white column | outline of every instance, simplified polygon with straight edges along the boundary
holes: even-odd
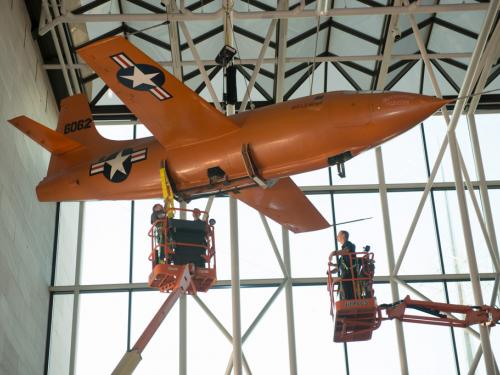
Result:
[[[391,295],[394,301],[400,300],[398,285],[394,279],[395,274],[394,269],[395,262],[394,249],[388,204],[387,189],[385,178],[385,174],[381,147],[379,145],[375,151],[379,186],[379,194],[383,218],[384,231],[386,243],[386,249],[390,274]],[[380,66],[379,74],[377,84],[377,90],[384,90],[385,80],[387,74],[392,52],[394,42],[392,38],[392,30],[398,27],[398,15],[391,15],[389,23],[389,29],[388,36],[385,43],[383,59]],[[408,374],[408,366],[403,328],[402,323],[398,320],[394,321],[396,331],[401,374]],[[401,5],[401,0],[396,0],[394,3],[395,7]]]
[[[73,305],[73,311],[71,335],[70,353],[69,374],[74,375],[76,362],[77,338],[77,332],[79,313],[79,298],[80,286],[81,262],[82,248],[83,228],[85,203],[80,201],[79,206],[78,224],[77,235],[77,241],[75,269],[75,285]]]
[[[239,256],[238,231],[238,223],[237,200],[231,197],[230,200],[230,232],[231,254],[231,281],[232,303],[232,326],[233,330],[232,334],[233,350],[233,361],[234,375],[242,375],[242,349],[241,326],[241,315],[240,292]]]
[[[293,296],[291,270],[290,250],[289,231],[284,227],[282,227],[283,247],[283,251],[284,263],[287,271],[285,293],[286,291],[286,307],[287,317],[288,337],[289,359],[290,375],[297,375],[296,345],[295,338],[294,315],[293,302]]]
[[[183,293],[180,297],[179,302],[179,375],[186,375],[187,371],[187,299],[186,294]],[[186,220],[186,211],[180,211],[180,219]],[[186,207],[186,202],[181,202],[180,207],[185,210]]]

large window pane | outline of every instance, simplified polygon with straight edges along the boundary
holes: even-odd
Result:
[[[254,209],[242,203],[238,203],[238,207],[239,243],[240,276],[242,279],[259,278],[269,278],[284,277],[282,273],[261,219],[260,214]],[[282,249],[281,232],[281,227],[272,220],[267,219],[269,226],[274,229],[274,239],[279,249]]]
[[[187,352],[188,374],[196,375],[199,374],[224,374],[229,359],[232,354],[232,344],[218,328],[210,318],[192,298],[188,298],[187,302],[187,315],[188,319],[187,330]],[[207,293],[201,293],[197,296],[210,308],[216,306],[231,306],[231,292],[228,288],[224,290],[212,290]],[[230,314],[221,314],[220,309],[216,307],[212,312],[228,332],[232,332],[231,319]],[[242,316],[247,314],[246,310],[242,310]],[[230,310],[226,308],[226,313]]]
[[[430,274],[441,273],[440,265],[439,254],[430,199],[427,199],[424,207],[410,242],[399,272],[401,274]],[[394,248],[394,253],[397,260],[400,253],[411,223],[422,194],[421,192],[406,192],[404,193],[389,193],[388,196],[392,233]]]
[[[133,258],[133,282],[147,282],[149,274],[151,273],[152,265],[148,258],[151,252],[151,240],[148,234],[151,227],[150,219],[151,219],[152,208],[155,203],[162,203],[162,200],[138,200],[134,202],[134,227],[133,231],[134,235]]]
[[[456,367],[451,332],[450,328],[446,327],[437,327],[433,325],[410,323],[404,323],[404,330],[409,369],[412,373],[421,374],[452,374],[456,372]],[[446,302],[443,286],[443,283],[412,283],[411,286],[423,294],[434,302]],[[414,295],[403,288],[400,288],[401,298],[408,294],[412,299],[419,300],[423,299],[417,295]],[[428,315],[413,309],[408,309],[405,313],[413,315]],[[425,357],[425,361],[421,359]]]
[[[142,360],[134,371],[134,375],[149,375],[168,368],[169,372],[174,374],[178,372],[179,332],[178,327],[179,324],[178,303],[172,309],[152,338],[142,353]],[[165,301],[168,295],[157,291],[148,291],[146,292],[134,292],[132,296],[131,325],[130,341],[132,347],[156,313],[160,307]],[[126,317],[124,309],[122,313]]]
[[[284,374],[289,373],[289,366],[288,347],[286,310],[285,293],[283,290],[244,344],[243,348],[253,374]],[[242,301],[249,295],[245,306],[249,306],[252,302],[251,296],[255,296],[259,292],[258,288],[253,290],[245,290],[242,294]],[[258,306],[263,306],[264,301],[262,298]]]
[[[480,147],[481,154],[484,168],[485,175],[487,180],[500,180],[500,168],[498,168],[498,160],[500,160],[500,149],[498,146],[498,141],[500,138],[500,130],[499,126],[500,116],[497,114],[484,114],[475,116]]]
[[[429,160],[429,165],[431,172],[434,166],[443,141],[445,139],[447,127],[443,118],[438,116],[432,116],[425,121],[424,124],[425,136]],[[454,181],[451,159],[449,152],[449,148],[448,146],[436,175],[435,181],[441,182],[446,181]]]
[[[367,220],[362,220],[337,226],[337,231],[342,230],[347,230],[350,234],[350,239],[356,246],[356,251],[363,251],[364,246],[369,245],[374,253],[376,262],[376,275],[383,275],[388,274],[388,268],[386,246],[383,225],[383,220],[380,205],[380,198],[378,193],[359,193],[355,194],[335,194],[334,197],[336,222],[339,223],[354,220],[368,218]],[[332,251],[335,247],[332,241],[331,245]]]
[[[329,227],[320,231],[301,233],[295,234],[290,232],[291,273],[293,277],[325,277],[329,253],[335,249],[333,230]],[[322,214],[328,222],[332,222],[331,200],[329,194],[323,195],[308,195],[308,198]],[[282,248],[281,243],[278,247]],[[281,235],[277,238],[281,239]]]
[[[49,360],[48,367],[48,375],[65,375],[69,373],[70,352],[71,344],[73,301],[73,295],[55,295],[53,298],[53,305],[50,338]]]
[[[128,293],[106,293],[102,294],[84,294],[80,295],[79,319],[77,343],[76,369],[75,373],[78,375],[97,374],[107,374],[111,373],[127,349],[127,317]]]
[[[79,209],[80,205],[81,204],[74,202],[65,202],[60,204],[58,237],[57,250],[56,270],[55,277],[55,285],[69,285],[74,284],[75,280],[76,255],[77,245]]]
[[[497,246],[500,245],[500,190],[494,189],[496,190],[490,189],[488,192],[489,197],[490,201],[492,215],[494,224],[495,234],[495,235],[497,239]]]
[[[466,251],[461,219],[456,192],[452,191],[435,191],[436,210],[441,238],[442,247],[445,266],[447,273],[469,273],[468,259]],[[469,216],[473,239],[473,244],[479,272],[491,272],[493,269],[491,258],[482,232],[480,228],[476,213],[473,210],[471,202],[467,192],[467,204],[469,211]]]
[[[131,203],[127,201],[102,201],[85,203],[85,212],[83,234],[82,265],[81,284],[91,284],[128,282],[129,276],[130,240],[130,211]]]
[[[434,165],[446,133],[447,129],[446,123],[443,117],[439,116],[432,116],[424,122],[425,135],[427,144],[427,148],[429,156],[430,170]],[[477,178],[474,166],[474,162],[467,123],[465,117],[461,116],[457,125],[455,132],[458,144],[467,168],[470,179],[473,180]],[[454,177],[449,145],[448,145],[436,177],[435,181],[454,181]]]
[[[416,125],[416,127],[384,144],[383,143],[382,150],[386,183],[421,182],[426,181],[427,177],[424,150],[422,142],[421,127]]]
[[[330,301],[326,286],[314,286],[312,287],[295,287],[293,291],[295,320],[296,347],[298,355],[297,365],[299,374],[321,374],[325,373],[340,374],[345,374],[344,347],[341,343],[333,343],[333,325],[332,318],[330,314]]]

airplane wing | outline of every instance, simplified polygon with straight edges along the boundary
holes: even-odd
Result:
[[[318,230],[331,226],[305,195],[290,178],[282,178],[272,187],[265,189],[258,187],[241,190],[239,193],[230,193],[233,197],[243,202],[282,225],[293,232],[297,233]]]
[[[167,148],[175,148],[188,145],[219,136],[238,129],[238,126],[168,72],[124,38],[116,36],[93,43],[79,49],[78,53],[95,72],[151,132],[162,145]]]

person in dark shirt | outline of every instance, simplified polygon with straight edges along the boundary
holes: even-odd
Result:
[[[165,219],[166,216],[164,208],[161,204],[158,203],[153,206],[151,217],[151,224],[154,224],[157,220],[161,220]]]
[[[165,254],[165,243],[164,222],[166,215],[163,205],[158,203],[153,206],[151,217],[151,224],[154,224],[153,233],[157,246],[156,251],[156,255],[153,259],[153,264],[161,264],[166,263]]]
[[[351,279],[356,277],[356,266],[354,263],[351,268],[351,262],[349,254],[355,252],[355,245],[349,241],[349,233],[344,230],[340,230],[337,235],[337,240],[341,246],[341,249],[338,254],[342,256],[341,257],[339,263],[339,276],[343,279]],[[343,299],[354,299],[353,282],[351,281],[342,281]]]

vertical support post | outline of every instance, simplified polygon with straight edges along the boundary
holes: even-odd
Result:
[[[57,28],[62,42],[64,54],[66,58],[67,63],[72,65],[73,61],[72,62],[72,57],[69,48],[68,40],[66,36],[63,24],[57,24]],[[70,73],[75,93],[80,93],[80,89],[75,69],[70,69]],[[55,17],[57,18],[61,16],[56,0],[50,0]],[[58,41],[54,39],[54,43],[58,43]],[[49,12],[49,18],[51,17]]]
[[[395,266],[394,250],[391,227],[390,223],[388,202],[387,193],[381,148],[377,146],[376,153],[377,170],[379,181],[379,191],[383,218],[385,238],[386,240],[386,248],[389,266],[391,280],[390,281],[392,297],[396,301],[400,300],[399,292],[397,284],[394,279],[394,264]],[[395,324],[397,337],[401,374],[408,374],[408,367],[405,343],[404,337],[404,333],[401,321],[395,320]]]
[[[283,101],[284,91],[285,69],[286,69],[285,62],[286,58],[288,19],[284,18],[279,20],[278,50],[278,61],[276,69],[276,103],[279,103]],[[288,0],[281,0],[278,4],[278,10],[288,10]]]
[[[286,300],[287,323],[288,331],[289,362],[290,364],[290,375],[297,375],[296,345],[295,340],[295,335],[294,318],[292,280],[291,267],[290,250],[289,231],[284,227],[282,227],[283,252],[284,262],[287,271],[285,292]]]
[[[468,261],[473,292],[475,305],[483,305],[483,301],[478,270],[477,262],[474,251],[472,233],[468,212],[462,176],[458,159],[457,144],[455,133],[454,131],[448,134],[450,150],[451,155],[457,195],[463,234]],[[493,358],[491,348],[488,329],[484,326],[480,324],[479,329],[480,331],[481,345],[483,349],[486,369],[488,374],[494,374]]]
[[[398,286],[394,279],[395,274],[394,267],[395,263],[394,250],[388,204],[387,192],[381,147],[380,146],[375,149],[379,187],[379,194],[383,218],[384,231],[386,242],[386,248],[391,279],[390,281],[392,296],[395,301],[400,300]],[[383,59],[380,66],[377,84],[377,90],[384,90],[384,84],[387,74],[394,42],[390,31],[397,27],[399,15],[391,15],[389,22],[389,32],[384,46]],[[401,374],[408,374],[408,367],[403,327],[401,321],[395,321],[396,332],[398,345],[398,350],[400,362],[400,368]],[[401,6],[401,0],[395,0],[394,6]]]
[[[57,56],[59,61],[61,65],[63,77],[70,96],[74,94],[74,91],[69,78],[68,73],[67,66],[63,57],[58,38],[55,29],[51,27],[50,31],[51,35],[56,51]],[[52,18],[49,7],[47,1],[42,1],[43,9],[44,9],[46,18],[48,23],[52,22]]]
[[[179,375],[187,375],[187,297],[184,293],[180,296],[179,313]],[[186,211],[180,210],[180,219],[186,220]],[[180,205],[181,209],[186,209],[186,202],[181,202]]]
[[[178,26],[178,22],[174,20],[170,20],[168,27],[172,59],[172,66],[173,72],[175,77],[181,81],[182,81],[181,53],[180,51],[179,44]],[[169,1],[166,5],[167,12],[171,13],[175,12],[177,8],[175,3],[173,1]]]
[[[69,375],[75,375],[76,344],[79,313],[79,297],[81,266],[82,242],[83,235],[84,207],[85,203],[80,201],[79,206],[77,237],[76,262],[75,263],[75,288],[73,304],[73,315],[72,320],[70,352]]]
[[[233,352],[233,361],[234,375],[242,375],[242,349],[241,326],[241,315],[240,292],[239,256],[238,227],[238,218],[237,203],[236,199],[230,197],[230,203],[229,207],[230,211],[230,233],[231,255],[231,281],[232,303],[232,326],[233,330],[232,334]]]
[[[458,147],[454,130],[464,105],[464,100],[459,100],[456,104],[451,121],[448,126],[449,129],[447,133],[452,161],[457,196],[460,212],[461,222],[469,268],[474,299],[476,305],[482,305],[483,301],[477,263],[474,250],[472,234],[465,196],[462,174],[460,167],[459,160]],[[479,76],[478,69],[481,55],[484,56],[483,52],[487,36],[490,32],[493,24],[492,20],[497,12],[499,6],[499,2],[492,2],[490,5],[468,69],[459,94],[460,98],[470,93],[473,86],[476,82],[476,77]],[[488,329],[482,325],[479,327],[482,350],[483,348],[485,366],[488,374],[494,374],[495,370]]]

